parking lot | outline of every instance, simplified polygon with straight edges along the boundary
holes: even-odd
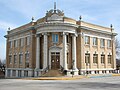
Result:
[[[120,76],[115,76],[117,77],[109,77],[93,78],[87,78],[76,80],[32,80],[16,79],[0,79],[0,90],[119,90],[120,88]]]

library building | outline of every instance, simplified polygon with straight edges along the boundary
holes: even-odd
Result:
[[[46,12],[44,17],[41,18],[35,21],[33,17],[32,16],[32,21],[22,26],[12,29],[8,28],[7,35],[5,35],[6,41],[6,65],[5,76],[8,77],[31,77],[50,76],[54,76],[58,74],[62,75],[63,76],[78,75],[93,74],[105,74],[112,73],[115,71],[116,67],[116,58],[115,41],[115,37],[118,33],[115,33],[112,25],[109,26],[111,27],[106,27],[90,23],[83,21],[81,16],[80,15],[79,20],[76,20],[65,16],[64,12],[58,9],[56,9],[56,4],[54,4],[54,8]]]

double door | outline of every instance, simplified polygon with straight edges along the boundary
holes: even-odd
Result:
[[[59,69],[60,67],[60,53],[58,52],[51,52],[51,69]]]

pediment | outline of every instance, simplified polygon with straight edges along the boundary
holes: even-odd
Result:
[[[52,15],[46,19],[48,20],[46,21],[63,21],[63,16],[59,16],[58,14],[54,14]]]

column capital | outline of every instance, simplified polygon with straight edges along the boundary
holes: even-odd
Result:
[[[49,35],[47,34],[49,33],[46,32],[42,33],[42,35]]]
[[[41,34],[36,34],[36,37],[41,37]]]
[[[68,32],[63,32],[62,36],[63,35],[68,35]]]
[[[79,34],[74,34],[76,33],[70,35],[73,37],[77,37],[78,35]]]

